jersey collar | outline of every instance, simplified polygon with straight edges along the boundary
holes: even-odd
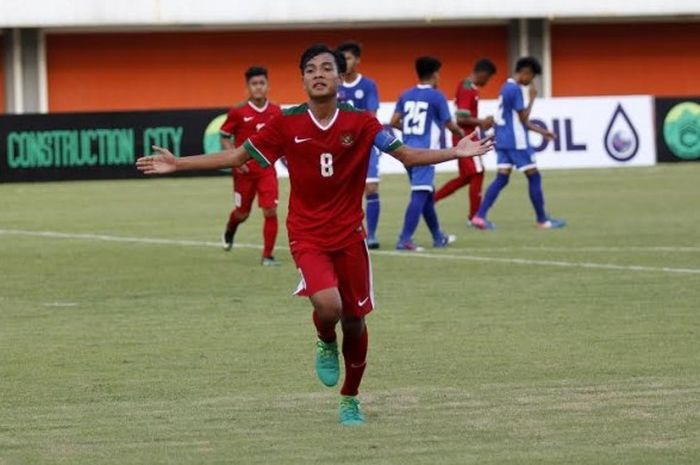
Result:
[[[344,80],[341,86],[349,88],[356,86],[359,83],[362,78],[362,76],[359,72],[357,78],[353,81],[349,83],[346,83]]]
[[[418,84],[416,87],[419,89],[432,89],[433,87],[432,85],[428,84]]]
[[[263,107],[258,108],[260,107],[255,106],[252,101],[248,100],[248,105],[254,110],[260,113],[263,113],[268,107],[269,103],[269,99],[268,99],[263,106]]]
[[[307,111],[311,119],[316,126],[323,131],[325,131],[332,127],[336,120],[339,114],[340,111],[337,107],[333,116],[330,121],[325,127],[318,122],[309,108]]]

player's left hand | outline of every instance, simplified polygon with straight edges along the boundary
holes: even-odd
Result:
[[[146,174],[168,174],[176,171],[177,167],[176,165],[177,159],[168,149],[156,146],[151,146],[155,152],[154,155],[142,157],[137,160],[136,165],[137,169]]]
[[[471,157],[485,154],[486,153],[493,149],[493,136],[489,136],[480,140],[471,140],[477,133],[475,131],[463,138],[459,141],[456,147],[456,153],[458,157]]]

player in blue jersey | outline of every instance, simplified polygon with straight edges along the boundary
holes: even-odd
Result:
[[[565,221],[551,218],[545,212],[541,175],[537,168],[534,157],[534,151],[530,144],[528,135],[529,131],[537,132],[550,141],[556,137],[553,133],[531,122],[529,117],[536,95],[536,89],[531,83],[537,75],[541,74],[541,66],[537,59],[530,57],[522,57],[517,62],[514,76],[508,79],[501,89],[499,97],[499,107],[495,120],[496,146],[498,169],[497,176],[487,189],[483,202],[478,211],[471,221],[472,225],[479,229],[494,229],[494,224],[486,219],[489,210],[496,200],[500,192],[508,183],[510,174],[513,167],[527,175],[529,190],[529,195],[536,214],[537,227],[544,229],[560,228],[565,226]]]
[[[367,111],[375,115],[379,107],[379,97],[375,82],[358,72],[357,67],[360,63],[362,49],[359,43],[351,41],[340,43],[337,49],[346,59],[346,71],[343,77],[343,81],[338,90],[338,101],[351,104],[356,108]],[[376,237],[380,211],[379,184],[380,179],[379,172],[379,151],[376,147],[372,147],[365,187],[367,234],[367,244],[369,249],[378,249],[380,245]]]
[[[400,96],[391,120],[392,126],[402,131],[404,143],[409,146],[422,148],[437,149],[445,147],[445,127],[454,134],[464,138],[465,132],[452,120],[446,97],[436,89],[439,79],[440,61],[432,57],[421,57],[416,60],[415,66],[419,81],[418,85],[406,91]],[[412,167],[408,169],[411,187],[411,197],[405,215],[403,228],[396,246],[397,250],[416,251],[421,250],[413,240],[413,236],[422,215],[433,237],[433,247],[444,247],[455,240],[455,236],[444,234],[440,228],[433,197],[435,170],[433,165]]]

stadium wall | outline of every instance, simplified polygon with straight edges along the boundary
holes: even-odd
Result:
[[[700,94],[700,55],[696,47],[700,41],[700,21],[679,23],[558,24],[553,24],[551,28],[552,86],[553,96],[583,96],[629,94],[651,94],[659,96],[688,96]]]
[[[492,26],[391,28],[371,29],[292,31],[166,32],[148,33],[50,33],[46,36],[48,79],[49,112],[215,107],[229,105],[246,97],[242,72],[252,64],[261,64],[270,68],[271,98],[279,103],[293,103],[305,100],[298,68],[298,58],[302,50],[315,41],[335,45],[347,39],[359,40],[365,46],[361,71],[377,81],[381,99],[387,101],[395,100],[403,90],[415,84],[414,59],[421,55],[433,55],[444,61],[441,76],[442,87],[451,97],[458,82],[467,75],[474,60],[484,56],[491,57],[499,68],[499,78],[484,89],[484,97],[496,97],[500,80],[506,76],[507,60],[507,29],[505,25]]]
[[[3,35],[0,33],[0,114],[5,113],[5,87],[4,60],[5,60]]]

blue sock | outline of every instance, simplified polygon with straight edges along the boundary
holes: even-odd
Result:
[[[535,210],[538,222],[541,223],[547,221],[547,217],[545,212],[543,191],[542,190],[542,178],[540,173],[537,171],[528,176],[529,194],[532,204]]]
[[[378,193],[374,193],[366,195],[366,214],[368,234],[368,238],[371,240],[376,240],[376,231],[377,229],[380,211],[380,202]]]
[[[425,203],[430,195],[431,197],[433,192],[423,191],[411,191],[411,198],[405,214],[403,229],[400,236],[400,242],[406,242],[412,239],[419,222]]]
[[[485,218],[489,210],[495,202],[502,189],[508,184],[509,179],[509,175],[506,175],[499,172],[494,180],[489,186],[484,196],[483,201],[476,216],[483,218]]]
[[[443,233],[441,232],[439,223],[435,207],[434,199],[433,195],[429,195],[424,205],[422,213],[428,227],[430,231],[434,241],[438,241],[442,239]]]

